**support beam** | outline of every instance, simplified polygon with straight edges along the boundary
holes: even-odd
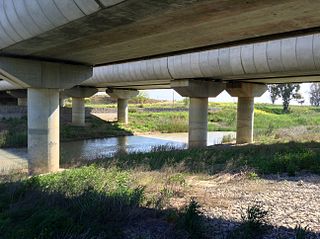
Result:
[[[72,124],[76,126],[84,126],[85,124],[85,109],[84,98],[79,98],[73,97],[72,100]]]
[[[113,98],[117,98],[117,117],[119,123],[128,124],[128,100],[138,95],[139,92],[137,90],[131,89],[125,89],[127,90],[119,89],[112,89],[110,88],[106,90],[106,92],[109,96]]]
[[[30,173],[40,173],[53,172],[59,170],[59,93],[59,89],[40,89],[28,88],[28,143],[29,165],[29,169]]]
[[[119,123],[129,124],[128,123],[128,99],[120,99],[120,97],[117,101],[117,118]]]
[[[208,116],[208,98],[218,96],[225,88],[225,84],[223,83],[206,80],[183,79],[181,80],[175,80],[171,81],[171,87],[183,97],[190,97],[189,114],[189,129],[188,144],[189,148],[203,147],[207,146]]]
[[[238,97],[237,114],[237,124],[236,143],[238,144],[253,143],[253,138],[254,116],[254,97],[258,97],[262,95],[267,89],[266,85],[262,84],[247,83],[239,82],[233,82],[227,84],[227,92],[233,97]]]
[[[207,142],[208,120],[207,121],[208,115],[208,98],[190,98],[189,113],[189,133],[188,142],[189,148],[205,147],[207,146]]]

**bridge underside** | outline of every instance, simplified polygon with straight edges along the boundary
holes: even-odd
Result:
[[[155,0],[127,0],[111,7],[102,9],[92,14],[75,20],[56,28],[26,40],[21,41],[0,50],[1,55],[13,55],[21,57],[46,59],[82,63],[90,65],[97,65],[148,57],[164,54],[171,54],[175,52],[193,50],[197,48],[216,47],[222,45],[237,44],[242,41],[262,40],[260,38],[275,38],[284,35],[302,33],[318,30],[320,19],[320,2],[305,0],[271,0],[267,1],[261,0],[202,0],[198,1],[182,0],[159,1]]]

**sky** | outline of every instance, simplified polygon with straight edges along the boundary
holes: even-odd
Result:
[[[169,89],[164,89],[166,90],[147,90],[145,91],[148,95],[150,98],[162,100],[166,100],[173,101],[173,99],[178,100],[184,99],[178,93],[173,90]],[[209,99],[210,102],[237,102],[237,98],[233,97],[232,97],[225,91],[223,91],[218,97]],[[310,104],[308,91],[309,93],[310,83],[305,83],[301,84],[300,92],[303,97],[304,97],[305,101],[304,105],[308,105]],[[255,102],[260,103],[271,103],[270,95],[268,91],[265,94],[260,97],[255,97]],[[278,104],[281,104],[281,100],[278,100],[274,103]],[[294,100],[292,100],[291,104],[299,104]]]

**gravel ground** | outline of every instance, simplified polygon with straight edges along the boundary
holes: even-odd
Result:
[[[303,227],[307,226],[310,230],[310,234],[308,238],[320,238],[320,176],[314,175],[303,175],[295,177],[290,177],[278,175],[265,178],[251,179],[242,175],[232,175],[227,174],[214,177],[202,177],[196,176],[188,179],[188,184],[190,187],[191,197],[195,197],[203,207],[204,214],[207,218],[206,223],[209,238],[222,238],[241,223],[241,214],[250,206],[260,203],[268,212],[267,222],[271,227],[264,236],[265,239],[278,238],[295,238],[295,232],[294,228],[299,224]]]

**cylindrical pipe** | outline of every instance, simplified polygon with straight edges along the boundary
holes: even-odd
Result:
[[[84,126],[85,124],[85,111],[84,98],[77,98],[73,97],[72,100],[72,124],[78,126]]]
[[[189,144],[189,148],[201,147],[205,147],[207,144],[207,140],[208,122],[207,117],[208,119],[208,98],[190,98],[189,113],[189,138],[188,140]]]
[[[128,122],[128,99],[122,99],[118,98],[117,103],[117,112],[118,122],[121,123],[127,124]]]
[[[254,97],[238,97],[237,114],[237,129],[236,142],[237,144],[252,143],[253,141],[253,133],[254,111]]]
[[[38,89],[28,88],[28,145],[29,167],[30,173],[43,173],[57,171],[59,168],[59,140],[60,142],[59,133],[59,89]]]

